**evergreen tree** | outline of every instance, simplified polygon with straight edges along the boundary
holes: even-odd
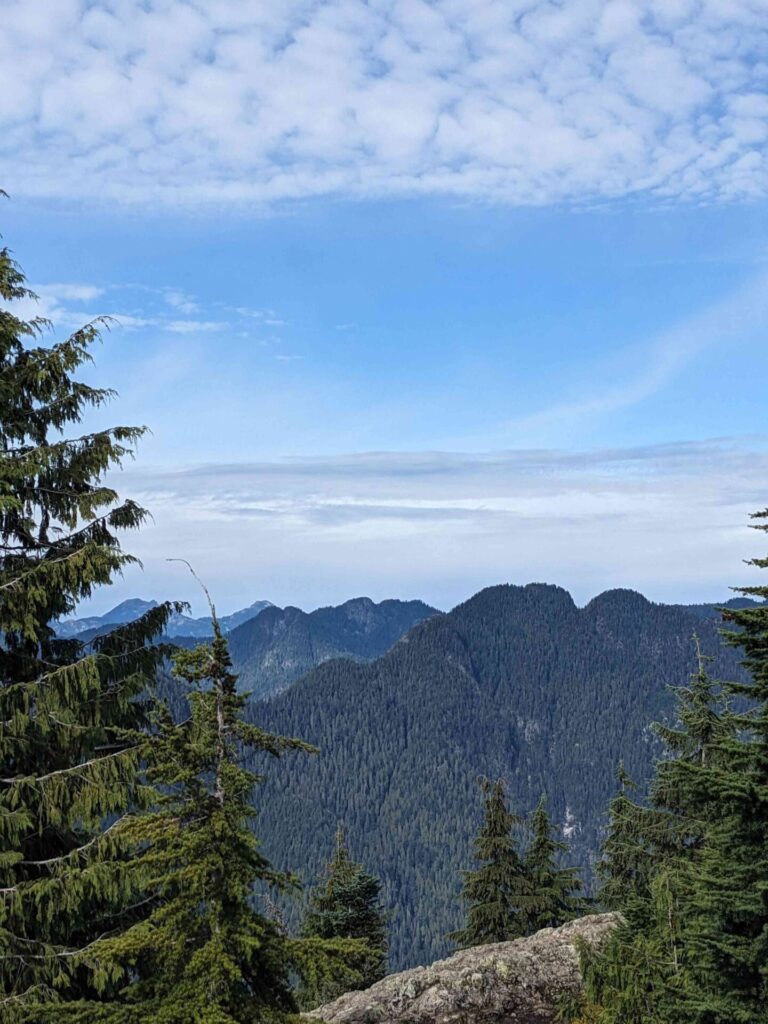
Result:
[[[554,838],[554,829],[546,810],[546,800],[543,795],[532,815],[530,826],[531,838],[523,866],[530,889],[530,896],[523,913],[523,927],[526,934],[531,934],[543,928],[559,926],[585,912],[586,903],[579,893],[582,887],[576,869],[558,867],[558,856],[567,849],[567,844]]]
[[[676,711],[677,725],[673,727],[658,722],[653,728],[665,748],[666,756],[657,763],[650,787],[651,804],[682,816],[684,823],[684,847],[687,852],[702,845],[705,833],[705,823],[698,818],[695,809],[702,804],[702,797],[706,792],[706,769],[726,765],[728,745],[737,737],[739,721],[732,711],[730,697],[735,686],[718,683],[712,679],[707,666],[714,659],[703,654],[698,636],[692,637],[695,649],[697,669],[687,686],[679,687],[676,692]]]
[[[647,897],[654,864],[653,850],[649,847],[648,836],[655,833],[658,826],[666,828],[666,816],[659,817],[655,810],[639,803],[630,796],[636,786],[621,762],[617,774],[618,791],[610,803],[608,809],[609,826],[602,845],[601,858],[597,865],[597,875],[600,882],[600,903],[608,909],[626,911],[635,900],[643,901]]]
[[[87,410],[104,405],[113,393],[75,380],[74,373],[91,359],[90,348],[99,336],[99,320],[48,348],[38,342],[48,323],[40,318],[24,321],[6,307],[0,310],[0,707],[0,1018],[37,1020],[35,1004],[93,993],[98,970],[81,954],[100,933],[126,928],[141,911],[120,879],[124,826],[146,798],[137,770],[144,751],[144,736],[138,731],[147,708],[140,699],[166,650],[149,643],[161,631],[172,609],[167,604],[87,645],[57,639],[52,624],[135,561],[119,547],[118,531],[140,527],[147,512],[103,483],[103,475],[130,455],[144,428],[122,427],[69,435],[66,429],[80,422]],[[33,297],[7,248],[0,250],[0,297],[4,302]]]
[[[291,973],[349,985],[360,979],[353,965],[359,958],[362,944],[344,938],[325,942],[288,939],[278,922],[265,915],[260,897],[271,888],[284,891],[298,888],[295,877],[275,870],[260,851],[253,829],[255,815],[250,800],[260,776],[242,765],[246,754],[277,757],[288,751],[312,751],[306,743],[269,734],[242,718],[247,695],[238,692],[226,642],[212,604],[213,642],[175,653],[173,674],[186,685],[191,717],[179,724],[161,707],[155,722],[157,731],[148,754],[148,780],[158,788],[156,806],[135,819],[131,837],[135,852],[131,867],[149,912],[130,929],[98,941],[90,951],[111,986],[120,990],[104,1004],[84,1003],[66,1019],[79,1024],[255,1024],[286,1019],[295,1009]]]
[[[654,728],[665,746],[665,756],[658,761],[650,789],[650,807],[633,802],[626,792],[631,784],[622,768],[619,774],[621,790],[610,806],[611,823],[599,872],[603,879],[601,902],[621,913],[624,921],[603,952],[587,958],[585,968],[587,998],[601,1007],[595,1019],[604,1024],[679,1024],[691,1019],[686,1011],[689,973],[694,958],[690,937],[690,900],[692,883],[710,841],[712,819],[705,811],[708,788],[708,772],[723,763],[724,751],[735,737],[737,721],[722,694],[722,687],[711,679],[696,636],[697,671],[688,685],[677,689],[677,726],[658,725]]]
[[[736,717],[739,733],[719,740],[715,747],[715,756],[707,760],[698,779],[684,779],[695,791],[701,818],[706,821],[706,839],[692,872],[691,891],[686,901],[686,942],[690,950],[686,973],[686,989],[681,1020],[704,1024],[760,1024],[768,1020],[768,602],[768,585],[738,588],[744,596],[761,598],[764,603],[745,608],[727,610],[723,618],[737,628],[724,634],[728,644],[740,649],[751,678],[748,683],[728,685],[728,693],[739,700],[743,711]],[[756,530],[768,531],[768,509],[754,514]],[[768,568],[768,558],[755,558],[749,563],[760,568]]]
[[[478,869],[464,872],[464,884],[461,897],[469,904],[465,928],[448,936],[461,948],[510,940],[525,935],[525,914],[530,902],[530,887],[522,860],[517,848],[514,830],[521,825],[522,819],[508,811],[504,782],[499,778],[493,785],[486,779],[483,783],[484,801],[484,824],[474,843],[476,858],[482,863]]]
[[[327,939],[344,938],[362,940],[366,945],[367,949],[358,966],[360,978],[354,988],[366,988],[384,976],[386,965],[387,930],[385,914],[380,904],[381,884],[379,880],[365,871],[362,865],[353,861],[340,828],[337,832],[334,854],[326,869],[325,875],[311,895],[302,930],[303,936]],[[344,991],[338,985],[326,984],[318,987],[305,988],[302,993],[302,1005],[316,1006],[335,998]]]
[[[622,924],[605,949],[593,956],[584,951],[582,967],[585,980],[585,1002],[592,1008],[588,1019],[605,1024],[637,1024],[659,1022],[656,1013],[657,995],[661,987],[663,959],[659,949],[659,932],[651,886],[654,873],[659,867],[655,839],[668,828],[667,816],[632,799],[631,794],[636,787],[621,762],[617,773],[618,791],[608,808],[609,825],[596,871],[600,882],[599,901],[604,907],[622,913]]]

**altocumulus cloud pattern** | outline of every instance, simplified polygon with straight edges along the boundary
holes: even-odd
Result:
[[[728,200],[766,195],[765,139],[768,128],[768,4],[763,0],[347,0],[260,0],[169,0],[31,3],[27,0],[4,0],[0,35],[0,181],[17,196],[173,203],[227,202],[268,203],[317,195],[378,196],[440,194],[514,204],[589,201],[641,195],[664,199]]]

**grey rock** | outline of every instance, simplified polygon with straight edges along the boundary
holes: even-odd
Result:
[[[594,948],[604,941],[619,922],[616,914],[600,914],[581,918],[556,929],[545,929],[530,937],[504,943],[481,946],[459,951],[447,959],[387,977],[366,990],[347,993],[335,1001],[303,1015],[306,1021],[321,1021],[327,1024],[553,1024],[559,1000],[564,996],[577,994],[581,984],[578,944],[582,942]]]

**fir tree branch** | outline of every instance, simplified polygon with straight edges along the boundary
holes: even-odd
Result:
[[[32,686],[39,686],[54,685],[56,676],[66,670],[72,668],[72,664],[58,665],[41,659],[38,663],[53,670],[35,680],[9,684],[3,687],[3,696],[16,691],[23,691]],[[96,649],[90,654],[85,656],[82,661],[91,658],[95,660],[102,660],[108,663],[118,663],[122,660],[129,658],[148,649],[144,644],[112,655]],[[109,634],[103,634],[80,644],[83,650],[92,646],[97,641],[113,635],[119,631],[122,627],[118,625]],[[124,687],[109,687],[103,694],[108,696],[119,692]],[[175,649],[174,645],[155,645],[155,649],[166,646]]]
[[[42,450],[53,452],[79,445],[97,438],[105,437],[112,438],[119,442],[133,438],[137,439],[149,429],[145,426],[139,427],[116,427],[79,436],[75,438],[66,438],[51,444],[43,445],[25,445],[13,448],[7,448],[2,453],[2,458],[20,455],[24,456]]]
[[[24,961],[29,959],[36,960],[48,960],[54,958],[61,958],[74,957],[82,955],[100,942],[109,937],[111,931],[107,931],[98,936],[83,947],[74,950],[64,949],[56,950],[46,954],[0,954],[0,960],[5,960],[12,959]],[[35,940],[27,940],[17,936],[12,937],[17,941],[25,941],[32,942]],[[44,943],[38,943],[40,946]]]
[[[134,507],[135,503],[125,501],[122,505],[112,508],[102,515],[91,518],[80,529],[70,532],[65,536],[43,543],[31,542],[23,546],[24,550],[29,550],[33,549],[50,551],[69,545],[80,539],[95,527],[107,522],[118,512],[126,508]],[[41,558],[29,572],[0,586],[0,589],[8,589],[40,568],[56,564],[84,551],[84,547],[77,547],[67,555],[56,559]],[[133,556],[121,554],[124,559],[135,564],[142,564]],[[7,546],[0,545],[0,550],[11,550]],[[145,511],[136,506],[138,511]]]
[[[77,548],[66,555],[53,559],[40,559],[33,568],[11,580],[0,585],[0,590],[4,590],[13,589],[30,577],[36,574],[42,569],[47,569],[55,565],[63,563],[72,559],[85,553],[86,548]],[[126,561],[140,564],[134,556],[124,555],[119,556]],[[48,545],[49,548],[55,545]]]
[[[110,388],[94,388],[81,382],[72,385],[73,389],[71,393],[53,401],[35,406],[33,412],[35,416],[47,415],[57,408],[70,404],[87,402],[93,406],[98,405],[117,397],[117,390]],[[109,317],[100,317],[99,320],[107,321],[114,319]]]
[[[22,544],[0,544],[0,550],[5,552],[20,551],[27,552],[53,549],[69,543],[79,538],[94,526],[106,521],[114,513],[115,509],[110,509],[110,511],[100,516],[91,518],[78,530],[63,535],[64,525],[52,526],[51,529],[61,535],[52,540],[47,539],[43,542],[36,541],[31,537]],[[115,502],[118,497],[117,492],[110,488],[103,487],[81,492],[55,490],[51,488],[35,487],[36,493],[46,494],[69,498],[79,503],[89,500],[103,506],[108,502]]]
[[[109,759],[140,750],[143,744],[135,744],[99,758],[94,758],[76,765],[54,771],[40,776],[11,778],[0,778],[0,783],[8,785],[15,785],[22,781],[32,785],[49,780],[54,777],[81,771],[94,765],[102,763]]]
[[[135,815],[128,814],[124,814],[114,822],[106,829],[81,846],[74,849],[62,855],[42,860],[24,860],[20,862],[24,866],[46,866],[57,863],[60,863],[77,856],[100,841],[117,827],[127,820],[131,819],[136,820]]]
[[[40,991],[46,1000],[51,1000],[55,998],[52,990],[46,984],[35,984],[21,993],[10,995],[0,1000],[0,1008],[14,1002],[22,1004],[30,999],[33,993]]]

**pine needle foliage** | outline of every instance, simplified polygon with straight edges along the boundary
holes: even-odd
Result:
[[[580,895],[582,885],[575,868],[564,868],[559,866],[559,856],[567,850],[567,844],[554,838],[555,829],[549,818],[546,807],[546,799],[543,794],[531,817],[530,826],[531,838],[522,864],[529,887],[529,897],[523,909],[523,926],[525,934],[532,934],[543,928],[557,927],[586,912],[586,902]]]
[[[186,685],[191,718],[180,727],[166,714],[159,720],[148,773],[150,780],[165,792],[158,809],[137,821],[135,840],[146,843],[141,875],[150,880],[146,895],[155,903],[150,915],[120,936],[100,942],[96,954],[103,961],[121,967],[127,983],[119,1001],[130,1006],[130,1020],[137,1022],[219,1024],[265,1020],[271,1012],[293,1010],[288,964],[277,924],[261,913],[256,902],[256,885],[262,883],[284,889],[295,885],[292,878],[274,871],[261,853],[251,826],[253,815],[249,801],[257,776],[240,765],[243,749],[279,755],[288,750],[309,749],[302,743],[269,735],[242,720],[243,695],[238,694],[226,644],[215,616],[213,643],[175,654],[174,675]],[[125,1008],[104,1011],[104,1020],[127,1020]]]
[[[698,959],[691,929],[694,919],[692,901],[716,826],[711,802],[711,773],[724,769],[728,749],[738,741],[738,717],[732,712],[724,687],[711,679],[696,636],[697,670],[688,685],[677,689],[676,726],[655,726],[667,752],[656,766],[647,807],[630,799],[631,782],[621,768],[619,773],[620,791],[610,806],[610,826],[599,871],[603,881],[601,900],[607,907],[621,911],[623,923],[606,948],[598,954],[585,955],[586,1000],[601,1009],[597,1019],[603,1024],[683,1024],[700,1018],[691,1015],[690,983]]]
[[[356,982],[359,974],[351,965],[360,956],[360,943],[343,939],[330,941],[290,939],[277,921],[264,910],[268,892],[298,890],[297,878],[274,869],[261,852],[255,833],[251,793],[262,777],[244,766],[246,757],[279,757],[290,751],[310,752],[315,749],[299,740],[272,735],[243,719],[247,694],[238,693],[227,644],[212,604],[213,641],[175,654],[173,674],[184,685],[190,710],[189,719],[177,724],[162,707],[157,716],[147,766],[147,782],[156,788],[155,806],[135,819],[132,832],[133,872],[149,912],[131,928],[97,942],[91,952],[115,992],[103,1003],[84,1003],[64,1019],[70,1024],[255,1024],[289,1020],[296,1008],[292,985],[292,974],[326,985],[330,980]]]
[[[301,992],[301,1004],[306,1007],[313,1007],[334,999],[349,988],[366,988],[382,978],[386,968],[387,933],[386,918],[380,902],[382,884],[376,877],[366,872],[363,865],[352,860],[342,829],[337,829],[334,853],[326,868],[324,876],[311,894],[302,927],[302,935],[307,938],[336,939],[355,939],[365,944],[365,951],[356,967],[359,973],[358,979],[350,986],[346,978],[340,984],[329,983],[313,986],[304,985]]]
[[[652,865],[650,855],[644,839],[644,817],[647,809],[633,800],[631,795],[636,786],[627,773],[623,762],[620,762],[616,777],[618,790],[608,806],[609,828],[602,846],[601,859],[597,866],[597,875],[601,882],[600,903],[609,909],[625,908],[631,899],[646,894]]]
[[[57,639],[52,624],[135,561],[119,547],[119,531],[140,528],[148,513],[132,500],[122,500],[102,479],[130,455],[144,428],[121,426],[84,434],[73,430],[88,410],[103,406],[114,393],[79,382],[74,375],[88,361],[105,321],[89,323],[66,339],[47,346],[41,342],[48,323],[39,317],[24,321],[6,304],[34,296],[7,248],[0,252],[0,367],[0,783],[0,1018],[36,1020],[36,1004],[84,996],[102,985],[84,953],[100,934],[125,928],[138,912],[123,876],[123,825],[148,797],[137,770],[144,753],[144,693],[167,650],[149,641],[161,632],[173,608],[167,604],[87,645]]]
[[[464,872],[464,884],[461,895],[468,905],[466,927],[448,937],[461,948],[506,941],[523,936],[525,932],[525,913],[530,904],[531,892],[522,857],[518,849],[516,834],[524,820],[508,810],[504,781],[499,779],[492,783],[488,779],[482,782],[484,817],[483,825],[474,843],[475,855],[480,864],[476,870]]]
[[[701,854],[692,873],[690,894],[686,902],[686,940],[691,950],[682,1020],[705,1024],[763,1024],[768,1020],[768,602],[768,585],[739,588],[737,592],[764,602],[744,609],[728,609],[723,617],[733,628],[724,632],[725,642],[741,651],[751,680],[742,684],[730,684],[726,690],[744,709],[736,717],[738,732],[717,744],[717,757],[707,760],[697,794],[702,816],[709,822]],[[754,528],[768,532],[768,509],[754,514]],[[768,569],[768,558],[756,558],[747,564]]]

